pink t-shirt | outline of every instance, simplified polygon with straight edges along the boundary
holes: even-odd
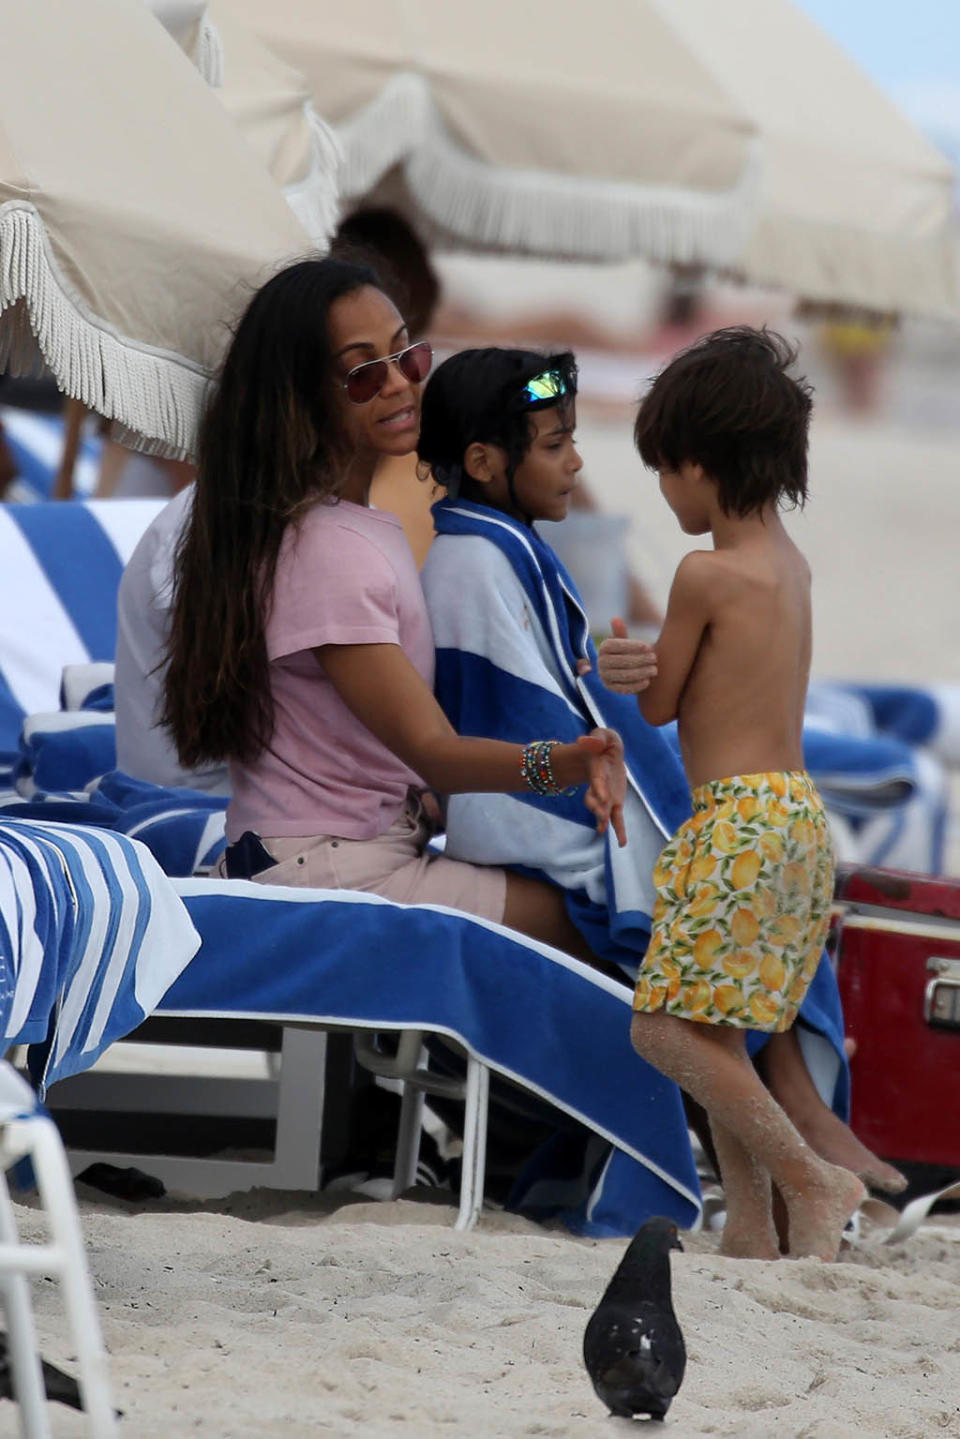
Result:
[[[365,840],[385,832],[401,813],[409,788],[423,782],[359,722],[338,694],[311,649],[325,644],[399,644],[432,691],[434,674],[433,639],[415,562],[399,521],[391,514],[344,501],[316,504],[296,526],[290,526],[281,545],[266,636],[276,723],[271,743],[252,764],[229,763],[232,797],[227,811],[226,830],[231,843],[248,829],[264,837],[330,835]]]

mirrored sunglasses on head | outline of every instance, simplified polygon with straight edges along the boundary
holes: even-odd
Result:
[[[376,397],[387,383],[390,363],[395,363],[407,381],[414,384],[422,383],[428,376],[432,363],[433,354],[431,345],[424,340],[391,355],[366,362],[349,370],[343,381],[343,386],[351,403],[360,405],[368,403]]]
[[[527,381],[521,392],[521,400],[528,406],[545,406],[555,404],[560,400],[572,395],[574,391],[560,371],[554,370],[547,370]]]

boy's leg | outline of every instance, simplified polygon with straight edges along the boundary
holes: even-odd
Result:
[[[732,1257],[766,1259],[779,1259],[780,1247],[773,1221],[771,1180],[769,1172],[745,1147],[737,1136],[715,1121],[710,1122],[726,1203],[726,1218],[721,1240],[721,1253]]]
[[[708,1111],[712,1124],[736,1136],[745,1151],[768,1170],[788,1206],[791,1254],[836,1258],[844,1225],[867,1193],[856,1175],[821,1160],[804,1141],[763,1084],[746,1055],[744,1034],[736,1028],[688,1021],[662,1012],[635,1012],[630,1036],[640,1054],[691,1094]]]
[[[900,1193],[908,1184],[905,1176],[870,1151],[824,1103],[814,1085],[802,1053],[795,1025],[789,1030],[773,1035],[758,1057],[760,1067],[771,1093],[803,1136],[822,1158],[852,1170],[867,1184],[890,1193]]]

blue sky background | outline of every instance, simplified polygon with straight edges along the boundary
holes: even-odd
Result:
[[[949,154],[955,163],[960,163],[960,0],[795,0],[823,29],[830,33],[923,129]]]

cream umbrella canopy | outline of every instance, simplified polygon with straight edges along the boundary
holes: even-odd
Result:
[[[146,0],[147,4],[216,92],[217,98],[278,186],[314,243],[325,248],[337,222],[339,197],[335,183],[341,160],[340,148],[330,128],[315,112],[305,78],[274,55],[244,26],[218,5],[202,0]]]
[[[309,239],[208,86],[145,6],[125,0],[0,0],[0,364],[18,371],[39,352],[64,392],[117,422],[143,447],[178,456],[191,455],[206,386],[227,338],[227,329],[252,287],[309,247]]]
[[[341,186],[347,200],[366,196],[385,179],[400,187],[430,229],[463,245],[607,260],[639,255],[660,261],[723,264],[742,247],[751,216],[758,169],[752,125],[700,62],[693,59],[649,0],[561,0],[545,10],[507,0],[485,0],[484,5],[452,6],[445,0],[368,0],[362,5],[320,4],[312,0],[218,0],[281,57],[306,75],[318,110],[336,126],[346,154]]]
[[[764,146],[758,221],[736,263],[736,271],[753,283],[785,288],[805,299],[875,310],[933,314],[958,313],[959,304],[953,174],[946,160],[827,35],[789,0],[658,0],[662,13],[691,52],[740,103],[755,122]]]

